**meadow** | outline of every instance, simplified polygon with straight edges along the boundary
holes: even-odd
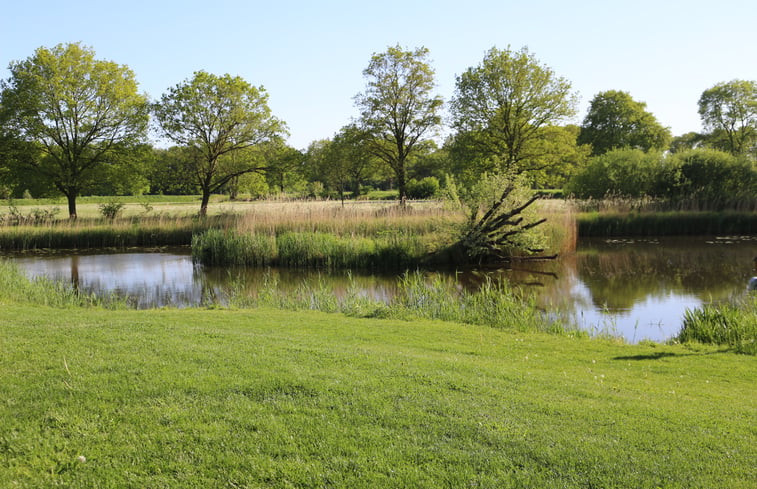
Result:
[[[263,304],[238,304],[228,308],[135,311],[44,281],[30,282],[8,268],[3,270],[0,292],[0,377],[0,487],[200,487],[463,487],[666,488],[753,487],[757,451],[753,389],[757,359],[715,346],[632,344],[563,332],[546,333],[521,327],[527,320],[512,314],[495,327],[409,316],[404,319],[351,317],[344,314],[273,309]]]

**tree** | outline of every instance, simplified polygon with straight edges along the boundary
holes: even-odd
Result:
[[[575,116],[577,97],[571,93],[571,85],[566,79],[556,76],[551,69],[542,65],[525,47],[518,51],[491,49],[487,52],[481,64],[468,70],[457,78],[455,94],[451,103],[453,125],[458,133],[456,137],[464,139],[467,148],[499,171],[519,173],[542,169],[546,163],[545,156],[551,149],[540,142],[544,136],[544,128]]]
[[[613,149],[627,148],[638,149],[645,151],[667,149],[671,140],[670,130],[660,124],[652,114],[646,110],[646,103],[633,100],[628,92],[612,90],[598,93],[592,100],[587,114],[583,122],[578,139],[578,144],[592,144],[592,155],[601,155]]]
[[[715,135],[719,132],[723,134],[723,144],[716,145],[720,149],[727,151],[736,156],[748,154],[757,144],[757,82],[753,81],[734,80],[729,82],[720,83],[703,92],[699,100],[699,113],[705,128]]]
[[[193,157],[191,148],[180,146],[173,146],[166,149],[153,149],[153,155],[151,159],[152,167],[149,172],[150,193],[156,194],[179,195],[190,195],[195,194],[199,191],[194,171]]]
[[[303,175],[304,157],[301,151],[287,145],[282,141],[277,139],[263,146],[264,153],[267,163],[265,170],[266,180],[270,188],[278,187],[280,193],[284,192],[286,187],[298,186],[301,187],[305,184]]]
[[[199,70],[191,79],[178,84],[162,96],[160,102],[154,105],[154,114],[165,136],[178,144],[193,148],[193,170],[202,194],[200,216],[206,216],[210,194],[216,192],[232,179],[243,174],[263,170],[264,166],[259,158],[232,158],[227,156],[241,150],[268,142],[285,132],[285,125],[272,115],[267,103],[268,98],[263,87],[254,87],[241,78],[228,75],[218,76]]]
[[[76,198],[95,181],[98,171],[129,153],[134,146],[145,139],[148,121],[148,107],[146,97],[138,92],[134,74],[128,67],[109,61],[96,60],[94,51],[79,44],[58,45],[51,49],[40,47],[30,58],[9,64],[10,78],[2,83],[2,105],[5,123],[20,139],[29,144],[23,162],[32,168],[37,175],[49,180],[67,198],[70,219],[76,219]]]
[[[706,136],[696,132],[688,132],[672,138],[669,148],[670,153],[678,153],[700,147],[706,140]]]
[[[434,72],[427,61],[429,52],[426,48],[418,48],[413,51],[402,50],[400,46],[389,47],[385,53],[374,54],[369,65],[363,73],[368,80],[366,90],[354,98],[361,112],[359,124],[368,136],[366,142],[367,149],[391,168],[397,179],[401,205],[405,204],[407,196],[407,162],[420,142],[442,122],[439,114],[442,104],[441,98],[431,94],[434,87]]]

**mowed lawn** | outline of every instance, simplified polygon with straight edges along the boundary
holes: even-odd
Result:
[[[757,358],[706,348],[691,349],[678,346],[632,345],[558,335],[517,333],[444,322],[358,319],[335,314],[270,310],[196,310],[109,311],[96,308],[52,308],[8,303],[0,305],[0,487],[145,488],[335,487],[650,488],[754,488],[757,480]]]

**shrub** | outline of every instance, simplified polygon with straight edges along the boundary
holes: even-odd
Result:
[[[423,178],[419,181],[414,179],[410,180],[407,185],[407,194],[410,199],[427,199],[436,195],[440,189],[439,180],[435,177],[431,176]]]
[[[596,157],[591,158],[586,166],[571,179],[566,186],[566,192],[580,198],[602,198],[609,194],[636,197],[647,195],[653,195],[659,184],[660,175],[664,170],[661,155],[657,153],[649,153],[636,149],[617,149]]]
[[[125,203],[114,201],[103,203],[98,206],[101,214],[105,218],[112,221],[122,212]]]

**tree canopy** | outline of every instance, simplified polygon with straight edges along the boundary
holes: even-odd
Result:
[[[227,157],[241,150],[271,141],[285,132],[285,124],[272,115],[267,103],[268,97],[263,87],[253,86],[240,77],[233,77],[227,74],[219,76],[198,70],[193,77],[169,89],[154,106],[154,113],[164,135],[176,143],[193,149],[192,167],[202,194],[200,215],[206,215],[210,194],[218,190],[234,178],[243,174],[264,169],[263,163],[248,152],[242,157]]]
[[[703,92],[699,100],[699,113],[705,129],[711,132],[710,139],[715,142],[714,146],[735,155],[743,155],[753,151],[757,145],[757,81],[734,80],[729,82],[720,83]]]
[[[35,174],[47,180],[67,197],[69,214],[72,219],[76,218],[76,198],[102,175],[104,166],[115,164],[146,138],[149,111],[146,97],[139,93],[134,74],[128,67],[110,61],[96,60],[94,51],[78,43],[58,45],[51,49],[40,46],[30,58],[10,63],[10,78],[2,83],[2,117],[4,124],[21,143],[25,143],[24,154],[18,161],[32,169]]]
[[[601,155],[613,149],[627,148],[640,149],[644,151],[654,150],[666,150],[671,141],[670,130],[660,124],[652,114],[646,110],[646,103],[633,100],[628,92],[613,90],[596,93],[590,104],[589,111],[583,122],[578,139],[578,144],[592,144],[592,155]]]
[[[490,49],[478,66],[470,68],[457,78],[455,94],[451,104],[453,126],[458,132],[457,137],[463,139],[471,152],[475,153],[479,159],[489,159],[492,165],[501,170],[518,173],[542,169],[548,164],[551,147],[542,143],[545,127],[556,125],[574,116],[576,112],[577,96],[571,92],[571,85],[565,78],[559,77],[549,68],[543,65],[524,47],[519,51]]]
[[[407,198],[407,161],[417,147],[441,122],[440,111],[442,104],[441,98],[432,94],[434,87],[434,72],[428,61],[428,50],[422,47],[411,51],[403,50],[400,46],[388,47],[387,52],[374,54],[369,65],[363,73],[367,80],[366,90],[354,98],[361,113],[359,124],[366,135],[366,149],[390,166],[395,174],[402,204]]]

